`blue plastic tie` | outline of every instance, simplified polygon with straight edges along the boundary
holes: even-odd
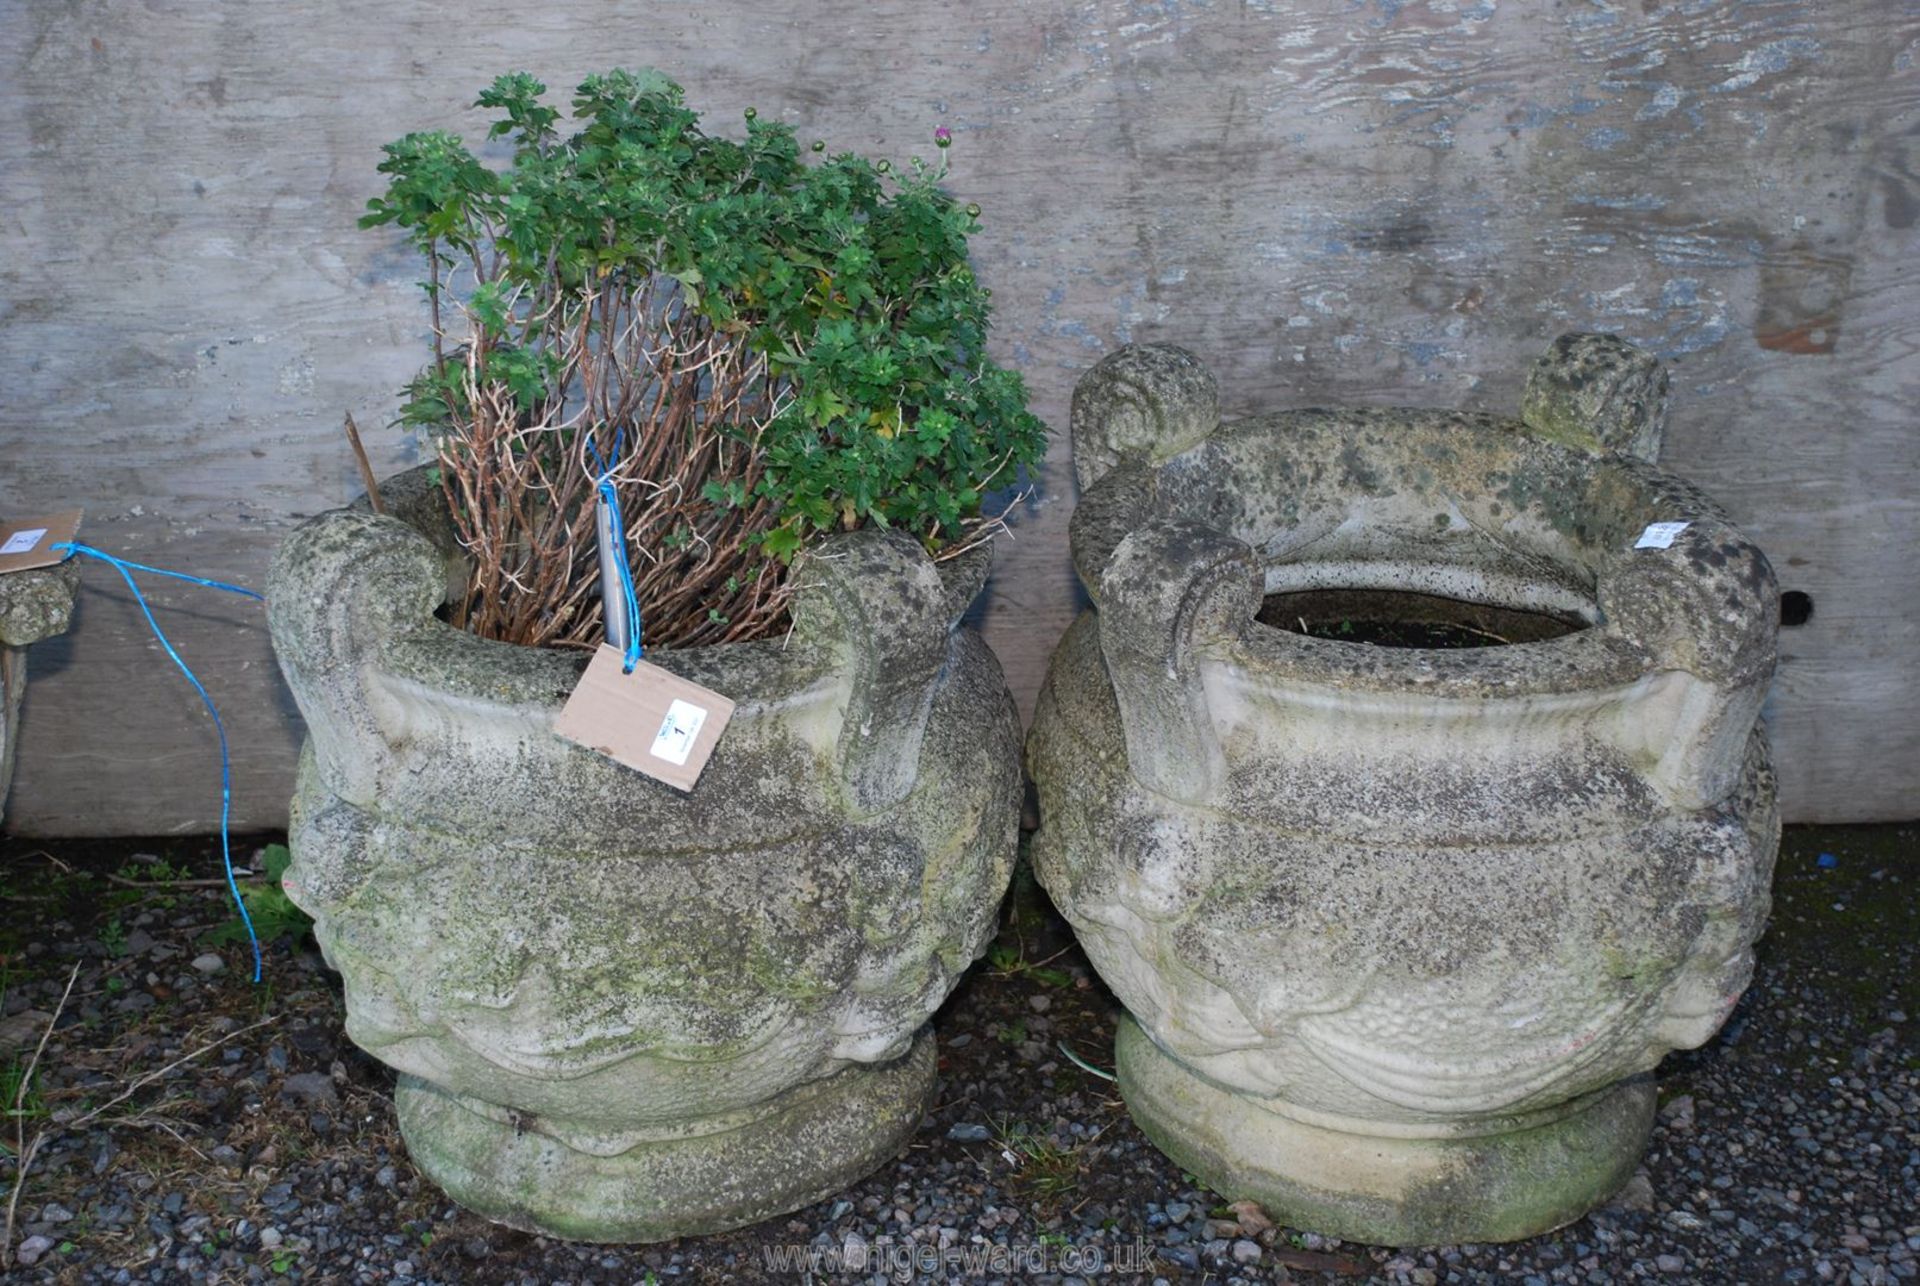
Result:
[[[231,802],[231,765],[225,726],[208,692],[164,634],[131,572],[135,570],[236,594],[264,602],[263,595],[243,587],[132,562],[76,542],[60,542],[50,546],[51,551],[78,554],[104,562],[116,570],[127,585],[153,633],[173,663],[193,686],[213,721],[219,740],[222,788],[220,835],[223,864],[228,888],[245,926],[254,958],[253,982],[258,983],[262,975],[262,952],[251,918],[237,884],[229,846],[229,825]]]
[[[589,438],[586,443],[597,474],[596,490],[605,500],[609,508],[614,536],[614,563],[620,582],[628,625],[626,650],[623,663],[623,673],[631,674],[644,653],[642,640],[643,621],[626,552],[625,525],[617,493],[612,480],[612,471],[601,456],[594,442]],[[624,441],[624,426],[617,433],[613,456],[616,462],[620,457]]]

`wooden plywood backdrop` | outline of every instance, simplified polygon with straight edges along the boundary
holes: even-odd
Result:
[[[1812,622],[1782,634],[1783,664],[1770,711],[1790,817],[1853,820],[1920,815],[1920,436],[1913,425],[1920,386],[1920,6],[1908,3],[1639,0],[1524,5],[1483,0],[1268,0],[929,5],[877,0],[542,5],[78,0],[0,8],[0,513],[84,503],[92,542],[148,561],[256,585],[289,524],[358,490],[338,426],[343,410],[377,426],[425,351],[415,264],[390,233],[355,229],[383,142],[413,128],[478,127],[472,95],[499,70],[529,68],[560,88],[614,63],[666,69],[722,130],[749,104],[837,147],[904,157],[950,126],[955,190],[986,208],[976,261],[999,306],[999,353],[1026,371],[1039,413],[1063,433],[1072,380],[1103,352],[1126,341],[1180,341],[1214,365],[1229,409],[1336,401],[1512,409],[1529,358],[1562,329],[1613,329],[1672,361],[1676,410],[1666,458],[1726,502],[1815,606]],[[207,830],[219,809],[212,730],[111,579],[91,569],[71,638],[37,648],[9,825],[42,834]],[[222,706],[236,749],[236,824],[280,825],[300,734],[254,607],[187,587],[155,586],[163,618]],[[1073,491],[1062,435],[981,618],[1027,708],[1049,649],[1078,606],[1064,544]],[[383,470],[414,458],[397,435],[368,432]]]

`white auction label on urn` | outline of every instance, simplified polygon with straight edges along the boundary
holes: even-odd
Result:
[[[44,527],[36,527],[13,533],[0,546],[0,555],[10,555],[26,553],[34,549],[46,534],[48,529]]]
[[[675,765],[685,765],[706,717],[704,708],[680,699],[674,699],[656,734],[650,753]]]
[[[1650,524],[1645,528],[1634,545],[1634,549],[1665,549],[1670,547],[1675,539],[1692,525],[1690,521],[1665,521]]]
[[[553,725],[554,733],[685,792],[692,790],[735,708],[734,701],[648,662],[637,662],[632,673],[623,673],[624,655],[602,644]]]

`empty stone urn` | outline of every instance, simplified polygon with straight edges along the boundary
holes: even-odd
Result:
[[[1229,1199],[1254,1199],[1279,1221],[1355,1240],[1402,1245],[1519,1239],[1575,1220],[1632,1175],[1656,1107],[1650,1071],[1668,1050],[1701,1045],[1721,1024],[1748,982],[1779,836],[1768,745],[1756,721],[1774,662],[1778,591],[1768,561],[1699,490],[1657,468],[1667,381],[1657,361],[1606,335],[1558,340],[1530,373],[1522,419],[1411,409],[1293,410],[1220,423],[1213,379],[1191,354],[1166,345],[1121,349],[1084,376],[1073,398],[1073,454],[1083,493],[1072,527],[1072,558],[1093,602],[1055,651],[1027,748],[1043,819],[1032,849],[1036,871],[1129,1015],[1117,1037],[1118,1082],[1135,1120],[1160,1148]]]
[[[287,893],[311,915],[328,962],[344,976],[350,1038],[401,1073],[394,1101],[414,1162],[459,1202],[503,1224],[588,1241],[652,1241],[744,1225],[830,1195],[893,1156],[920,1123],[936,1074],[928,1019],[989,940],[1014,857],[1020,796],[1018,720],[996,659],[958,619],[983,585],[991,557],[984,549],[935,565],[913,541],[871,530],[829,539],[802,567],[791,639],[648,653],[648,660],[733,698],[738,706],[697,786],[686,795],[551,733],[587,656],[485,641],[435,619],[461,557],[440,493],[418,470],[383,487],[391,517],[349,508],[321,514],[288,537],[268,576],[268,619],[278,658],[310,729],[292,808]]]

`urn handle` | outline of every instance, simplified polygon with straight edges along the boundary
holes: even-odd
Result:
[[[1605,628],[1651,659],[1651,679],[1622,710],[1613,737],[1643,768],[1647,780],[1676,807],[1691,810],[1719,804],[1736,786],[1749,737],[1760,713],[1775,665],[1780,598],[1774,573],[1763,552],[1721,515],[1694,516],[1668,545],[1622,550],[1600,584],[1599,605]]]
[[[1201,674],[1201,657],[1210,646],[1235,638],[1258,609],[1263,587],[1260,565],[1250,546],[1210,527],[1183,519],[1162,517],[1137,528],[1119,543],[1101,576],[1098,614],[1101,646],[1119,706],[1131,771],[1146,787],[1183,802],[1202,803],[1216,798],[1225,785],[1225,762]]]
[[[445,559],[423,535],[399,520],[356,509],[334,509],[296,527],[277,551],[267,577],[267,620],[276,656],[306,715],[317,758],[333,792],[356,803],[372,799],[377,776],[390,759],[389,739],[384,735],[377,687],[365,679],[394,642],[410,632],[438,625],[433,614],[446,596]],[[308,707],[317,702],[327,708],[324,718]]]
[[[1211,372],[1188,350],[1167,344],[1125,346],[1107,355],[1077,381],[1072,400],[1070,428],[1075,476],[1083,493],[1112,469],[1124,463],[1156,464],[1206,439],[1219,424],[1217,384]]]
[[[800,583],[793,610],[798,631],[836,654],[851,676],[837,746],[841,772],[855,806],[868,816],[896,803],[910,793],[918,777],[920,754],[937,679],[949,659],[953,632],[971,599],[951,590],[933,561],[913,539],[897,532],[867,528],[838,537],[807,553],[796,571]]]
[[[1069,545],[1076,573],[1088,596],[1098,605],[1102,597],[1102,577],[1121,541],[1160,512],[1155,474],[1143,465],[1128,463],[1113,470],[1082,494],[1069,520]]]
[[[1662,447],[1668,412],[1669,374],[1657,357],[1614,335],[1576,332],[1559,336],[1529,369],[1522,407],[1522,422],[1535,436],[1588,451],[1607,450],[1632,455],[1648,463],[1656,462]]]

